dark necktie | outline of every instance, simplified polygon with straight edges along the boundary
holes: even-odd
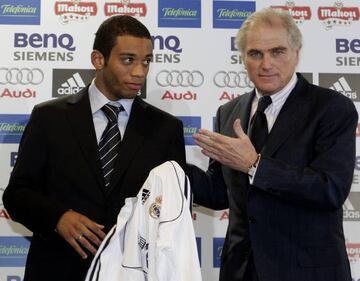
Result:
[[[250,123],[250,129],[249,133],[250,139],[255,148],[257,153],[260,153],[262,148],[266,141],[268,134],[268,128],[266,116],[264,112],[267,107],[272,103],[271,97],[269,96],[264,96],[259,99],[257,109]]]
[[[108,123],[103,133],[99,143],[99,151],[105,183],[105,186],[108,187],[110,183],[112,173],[114,169],[115,162],[118,155],[118,147],[121,141],[121,134],[118,125],[118,115],[120,111],[124,110],[122,106],[119,107],[107,104],[100,109],[105,113],[108,120]]]

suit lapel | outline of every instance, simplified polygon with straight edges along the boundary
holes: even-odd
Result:
[[[220,112],[221,115],[227,116],[228,112],[225,112],[225,110],[229,110],[231,113],[230,118],[219,116],[218,120],[219,120],[220,124],[219,128],[221,133],[228,136],[235,137],[235,133],[233,129],[233,124],[236,119],[240,118],[242,129],[246,133],[248,129],[249,119],[251,108],[251,103],[254,96],[254,91],[246,94],[241,97],[233,107],[225,107],[224,113]]]
[[[241,121],[241,125],[243,129],[243,130],[246,134],[248,132],[249,120],[250,122],[251,107],[252,101],[255,95],[255,90],[254,90],[250,93],[245,97],[244,96],[243,106],[240,105],[241,110],[242,108],[244,109],[240,111],[240,112],[239,116]]]
[[[88,92],[88,88],[86,88],[78,94],[70,97],[68,101],[68,108],[67,112],[68,122],[70,123],[74,137],[75,137],[79,145],[83,155],[89,165],[92,172],[90,174],[94,175],[101,188],[103,189],[104,183],[98,151],[98,148],[91,110]]]
[[[112,178],[110,186],[109,191],[113,190],[114,186],[116,186],[129,166],[137,151],[141,146],[143,142],[145,133],[147,128],[151,125],[147,122],[151,121],[147,118],[146,109],[146,105],[141,99],[137,97],[134,101],[129,119],[124,136],[119,149],[119,154],[118,159],[115,165],[115,169]]]
[[[262,150],[262,154],[270,156],[274,154],[294,131],[298,127],[297,123],[302,120],[302,113],[307,111],[304,109],[310,105],[308,103],[302,94],[302,93],[306,92],[306,88],[309,83],[300,75],[298,75],[298,81],[295,87],[290,94],[282,108],[277,118],[265,144]]]

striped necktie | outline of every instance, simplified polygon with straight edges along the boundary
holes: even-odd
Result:
[[[108,120],[108,123],[103,133],[99,143],[99,151],[102,168],[105,183],[105,187],[108,187],[110,183],[112,173],[114,169],[116,159],[118,155],[118,147],[121,141],[121,134],[118,125],[118,113],[124,110],[122,106],[117,106],[106,104],[101,109],[104,113]]]

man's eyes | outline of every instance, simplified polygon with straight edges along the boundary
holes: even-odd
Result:
[[[251,57],[254,58],[261,58],[262,57],[262,53],[258,51],[251,51],[247,54]]]
[[[285,54],[286,50],[281,48],[282,49],[278,48],[280,49],[276,49],[272,50],[271,54],[274,56],[279,56],[277,55]]]
[[[126,64],[130,64],[134,59],[131,57],[125,57],[121,59],[123,60],[122,61]]]
[[[134,62],[136,60],[132,57],[125,57],[121,59],[124,64],[130,64]],[[141,62],[145,65],[149,65],[152,60],[151,58],[148,58],[144,60]]]

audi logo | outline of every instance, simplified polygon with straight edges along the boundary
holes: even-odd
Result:
[[[250,88],[254,87],[253,83],[251,81],[248,76],[246,71],[238,71],[240,72],[232,71],[218,71],[214,76],[213,81],[216,86],[220,88]]]
[[[181,86],[182,87],[197,87],[201,86],[204,82],[204,76],[200,71],[196,70],[192,71],[184,70],[180,71],[176,70],[167,71],[169,70],[162,70],[157,74],[156,79],[157,84],[163,87],[169,87],[167,86],[177,87]]]
[[[38,68],[7,68],[3,67],[1,68],[0,69],[0,85],[9,84],[15,85],[18,84],[26,85],[27,84],[37,85],[43,82],[44,78],[44,74],[42,70]]]

